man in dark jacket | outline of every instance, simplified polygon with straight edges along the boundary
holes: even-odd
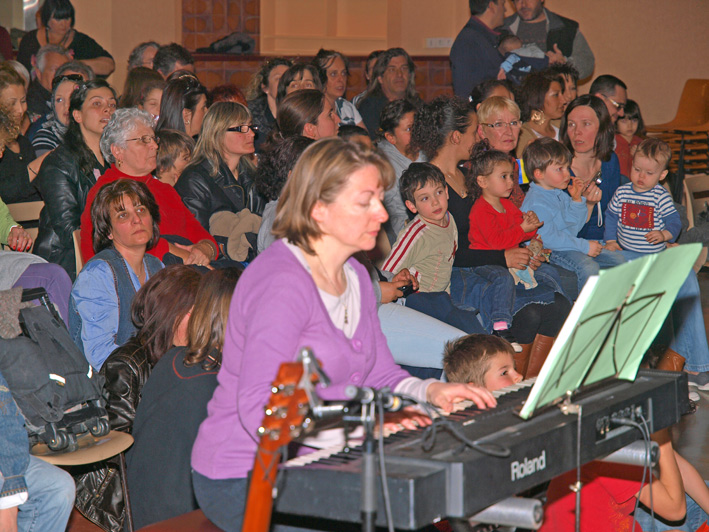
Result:
[[[513,0],[518,13],[504,19],[504,29],[518,36],[524,44],[537,44],[544,52],[553,52],[562,54],[579,72],[581,80],[592,76],[594,65],[594,56],[584,36],[579,30],[579,23],[551,12],[544,7],[544,0]]]
[[[506,6],[506,0],[469,0],[471,17],[456,38],[451,49],[450,56],[454,91],[457,96],[467,98],[474,87],[483,81],[497,77],[504,58],[497,48],[500,34],[493,29],[503,24]]]

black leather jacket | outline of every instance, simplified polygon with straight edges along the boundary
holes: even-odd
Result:
[[[111,429],[130,433],[141,396],[141,391],[152,370],[145,352],[134,336],[125,344],[114,351],[103,364],[101,371],[106,380],[104,391]],[[76,506],[83,515],[109,532],[122,532],[125,516],[119,470],[115,459],[91,465],[90,470],[74,477],[77,488]]]
[[[209,231],[209,219],[214,213],[222,211],[230,211],[236,213],[247,207],[254,214],[261,215],[266,203],[254,186],[254,176],[246,172],[240,173],[237,181],[225,163],[220,160],[219,172],[213,178],[210,174],[210,164],[204,160],[197,163],[192,164],[185,169],[175,186],[184,203],[204,228]]]
[[[84,210],[89,189],[96,183],[97,177],[103,174],[107,167],[102,167],[96,159],[94,163],[95,171],[89,175],[82,174],[73,156],[64,145],[61,145],[46,157],[34,182],[39,190],[45,202],[45,206],[40,215],[39,230],[33,252],[50,262],[60,264],[74,281],[76,276],[73,237],[73,231],[80,228],[80,217]]]

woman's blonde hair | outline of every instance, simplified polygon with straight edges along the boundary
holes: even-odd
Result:
[[[483,101],[477,111],[478,118],[480,123],[487,123],[492,115],[506,110],[512,113],[519,119],[521,115],[520,107],[512,100],[499,96],[491,96]]]
[[[210,271],[203,275],[198,287],[196,297],[188,325],[188,348],[184,360],[185,366],[192,366],[201,363],[204,370],[211,370],[217,368],[221,363],[221,352],[223,347],[230,305],[234,290],[241,273],[239,269],[231,267]]]
[[[208,161],[210,166],[210,174],[213,178],[218,174],[223,151],[223,143],[227,128],[236,123],[240,125],[252,122],[251,112],[242,104],[234,102],[217,102],[210,107],[204,119],[199,139],[194,150],[193,163],[198,163],[204,160]],[[239,163],[239,171],[245,170],[252,173],[256,168],[250,156],[241,156]]]
[[[387,190],[395,181],[394,171],[387,159],[376,151],[362,146],[359,144],[334,137],[319,140],[305,150],[296,164],[283,190],[278,202],[277,212],[272,231],[277,238],[286,238],[310,254],[314,253],[310,243],[321,236],[322,232],[316,221],[311,218],[312,211],[318,201],[328,204],[333,203],[346,185],[351,175],[362,168],[371,165],[377,168],[381,176],[380,183]]]

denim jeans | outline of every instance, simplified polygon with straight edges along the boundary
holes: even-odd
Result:
[[[680,288],[661,334],[665,334],[669,336],[666,340],[670,348],[685,358],[685,369],[694,372],[700,372],[709,371],[709,347],[707,339],[701,302],[700,290],[696,274],[692,269]],[[628,261],[645,256],[645,254],[625,250],[621,252]]]
[[[644,531],[656,530],[658,532],[663,532],[673,530],[680,530],[686,532],[695,532],[703,523],[709,519],[709,515],[701,509],[701,508],[690,496],[686,495],[686,518],[679,523],[669,525],[656,517],[653,524],[653,519],[650,513],[644,507],[640,506],[634,515],[638,524]],[[709,481],[706,482],[709,487]]]
[[[577,251],[552,251],[550,262],[575,273],[578,279],[578,291],[580,292],[590,276],[599,274],[600,269],[610,268],[624,263],[625,259],[622,254],[618,252],[610,251],[604,249],[597,257],[591,257],[584,253]]]
[[[383,332],[396,363],[411,366],[442,369],[442,356],[445,343],[457,339],[466,334],[463,330],[454,327],[421,312],[397,303],[386,303],[379,307],[378,314]]]
[[[450,296],[447,292],[417,292],[410,295],[406,298],[406,306],[464,331],[469,334],[486,334],[475,312],[457,307],[453,302]]]
[[[72,477],[66,472],[31,455],[29,465],[25,473],[25,480],[27,485],[29,497],[27,501],[18,507],[18,532],[64,532],[66,528],[73,506],[75,494],[75,485]]]
[[[484,328],[490,331],[495,322],[505,322],[508,329],[512,323],[515,301],[515,285],[513,277],[507,268],[497,265],[478,266],[474,270],[475,273],[487,281],[488,285],[485,292],[485,297],[492,298],[491,312],[487,315],[482,316]]]

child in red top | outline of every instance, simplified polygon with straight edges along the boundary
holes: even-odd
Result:
[[[637,147],[642,141],[645,135],[644,124],[640,109],[637,103],[632,100],[628,100],[624,112],[624,116],[619,118],[616,124],[616,133],[615,137],[616,143],[615,152],[619,160],[621,174],[629,178],[635,152]]]
[[[474,203],[469,216],[470,221],[469,240],[471,249],[490,250],[503,250],[515,247],[535,237],[537,228],[542,225],[534,212],[523,213],[508,199],[515,185],[514,161],[506,153],[492,149],[486,141],[475,145],[471,159],[471,169],[466,182],[468,193],[472,196]],[[515,300],[515,289],[511,273],[503,266],[489,265],[476,269],[476,273],[481,275],[494,285],[496,290],[495,307],[491,315],[493,333],[506,339],[512,343],[516,351],[520,351],[508,330],[511,324]]]

